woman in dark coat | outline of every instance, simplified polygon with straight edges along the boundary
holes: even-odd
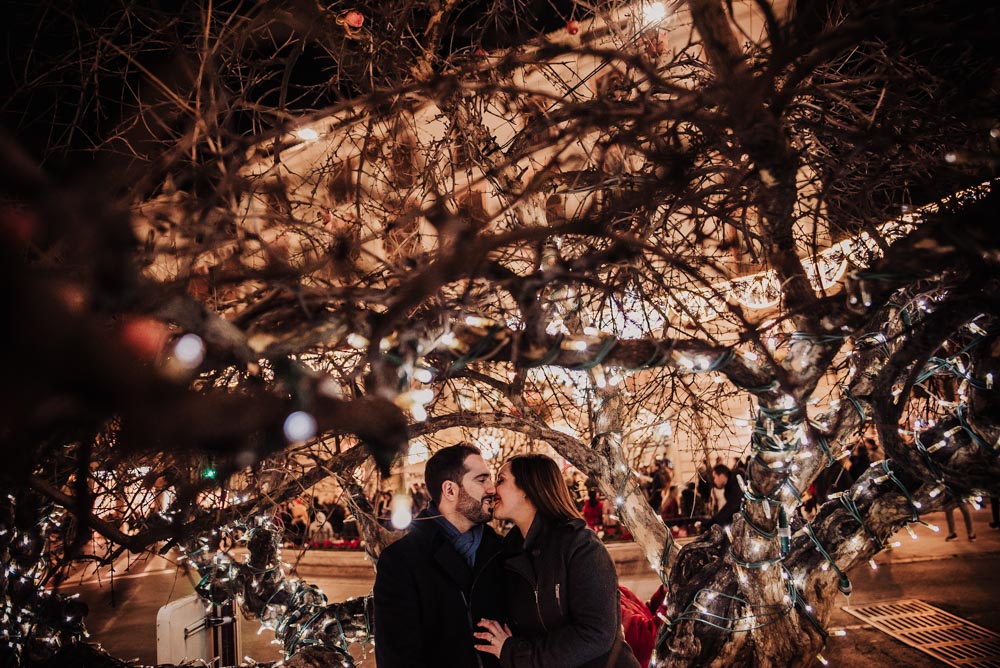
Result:
[[[494,507],[494,518],[513,521],[515,526],[504,539],[505,569],[505,589],[511,629],[489,619],[480,620],[479,649],[499,657],[504,668],[638,668],[638,663],[623,638],[617,576],[612,559],[596,534],[587,528],[567,491],[556,463],[544,455],[532,454],[512,458],[499,472]]]

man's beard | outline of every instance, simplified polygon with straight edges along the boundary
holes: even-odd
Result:
[[[464,488],[460,487],[457,501],[456,510],[459,514],[475,524],[482,524],[492,520],[492,503],[485,504],[481,501],[478,501],[465,492]],[[489,497],[484,497],[484,501],[489,501]]]

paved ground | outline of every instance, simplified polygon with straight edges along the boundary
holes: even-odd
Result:
[[[927,667],[945,665],[869,626],[839,608],[844,605],[861,606],[872,602],[903,598],[917,598],[1000,634],[1000,619],[997,602],[1000,598],[1000,531],[988,528],[989,508],[973,513],[977,541],[969,543],[961,526],[960,514],[956,513],[960,538],[952,543],[944,541],[947,530],[943,514],[932,515],[930,519],[940,525],[940,532],[934,533],[920,526],[915,531],[919,538],[915,541],[901,532],[897,538],[902,543],[899,548],[881,554],[875,559],[879,567],[875,572],[868,567],[857,568],[850,574],[855,592],[849,601],[845,596],[831,619],[832,627],[848,629],[845,637],[832,637],[824,654],[832,665],[853,666],[867,660],[875,665]]]
[[[1000,531],[988,529],[989,513],[987,509],[973,514],[978,541],[969,543],[963,533],[957,542],[945,542],[944,514],[930,515],[929,520],[942,526],[939,534],[918,526],[918,540],[911,540],[904,531],[899,534],[900,547],[877,556],[878,571],[863,566],[850,573],[855,593],[849,601],[853,605],[899,598],[917,598],[1000,633],[1000,617],[996,601],[1000,599]],[[112,581],[104,568],[98,579],[90,575],[85,582],[75,581],[63,588],[68,593],[78,593],[92,608],[87,620],[92,639],[117,656],[154,663],[156,659],[155,614],[162,605],[192,593],[194,586],[167,561],[157,557],[127,564],[123,561],[116,565],[118,574]],[[868,661],[883,666],[939,666],[944,665],[863,624],[837,607],[830,626],[848,630],[845,637],[832,637],[824,654],[831,665],[854,666]],[[253,621],[242,621],[243,653],[261,662],[280,658],[269,631],[258,635],[259,625]],[[371,581],[308,577],[334,601],[369,593]],[[651,575],[622,577],[622,582],[645,600],[655,589],[659,580]],[[846,596],[840,605],[848,605]]]

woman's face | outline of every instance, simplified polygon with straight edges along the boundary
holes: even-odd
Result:
[[[508,520],[516,520],[520,517],[534,510],[533,504],[527,499],[524,493],[517,485],[509,464],[502,467],[498,475],[497,480],[493,514],[495,519]]]

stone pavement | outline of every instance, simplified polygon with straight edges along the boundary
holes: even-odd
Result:
[[[917,541],[902,532],[897,536],[900,546],[876,556],[877,571],[864,564],[850,572],[854,592],[850,599],[842,595],[831,617],[829,630],[841,629],[847,632],[843,637],[831,636],[823,653],[831,665],[850,666],[868,664],[917,668],[939,667],[945,664],[881,632],[842,610],[844,605],[859,606],[905,598],[918,599],[1000,634],[1000,617],[997,613],[1000,596],[1000,531],[989,527],[990,513],[988,504],[983,510],[972,512],[976,542],[967,540],[961,513],[955,512],[958,540],[948,542],[944,513],[929,514],[926,519],[929,523],[940,526],[937,534],[924,527],[916,527]],[[968,665],[997,665],[993,663],[978,664],[970,661]]]

